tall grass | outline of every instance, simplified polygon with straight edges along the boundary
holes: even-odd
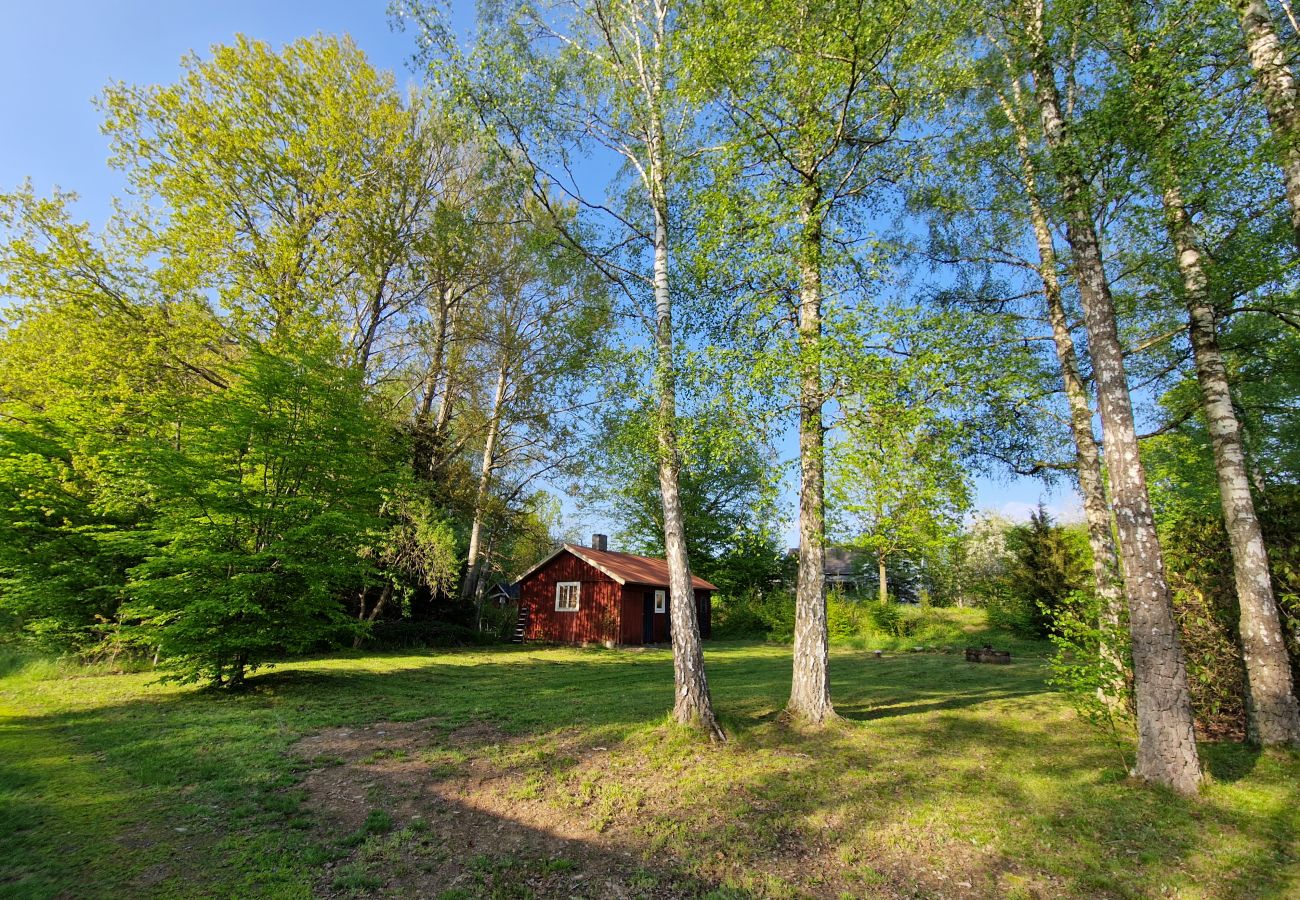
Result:
[[[910,650],[918,647],[940,650],[956,650],[974,643],[996,642],[998,646],[1037,656],[1045,652],[1041,642],[1026,640],[997,627],[991,628],[983,609],[913,606],[891,603],[881,604],[873,597],[856,597],[833,590],[827,597],[828,629],[832,645],[861,650]],[[758,638],[785,644],[792,640],[794,620],[794,598],[789,591],[780,591],[764,595],[720,599],[716,613],[715,636],[723,638]]]

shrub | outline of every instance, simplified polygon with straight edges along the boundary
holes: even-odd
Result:
[[[1127,771],[1133,717],[1132,668],[1127,630],[1123,623],[1108,625],[1102,622],[1100,604],[1094,593],[1078,591],[1051,610],[1052,638],[1056,651],[1051,660],[1050,684],[1060,689],[1081,717],[1106,735],[1119,757],[1121,771]]]
[[[1240,736],[1245,734],[1245,695],[1247,688],[1238,630],[1239,611],[1226,532],[1218,515],[1185,514],[1165,523],[1162,539],[1175,614],[1178,620],[1187,664],[1189,687],[1198,726],[1207,734]],[[1281,600],[1287,589],[1287,577],[1278,565],[1286,561],[1288,548],[1285,542],[1269,546],[1275,586]]]
[[[768,623],[756,608],[761,601],[752,591],[736,597],[722,596],[718,597],[714,607],[713,637],[721,639],[764,638],[768,636],[769,627]]]
[[[832,641],[849,639],[860,635],[863,623],[863,603],[847,598],[840,590],[828,593],[827,601],[828,631]]]
[[[1047,637],[1052,631],[1053,614],[1076,592],[1090,587],[1090,557],[1085,534],[1079,529],[1056,525],[1041,505],[1027,524],[1014,527],[1007,534],[1007,544],[1012,556],[1005,572],[984,585],[981,591],[990,624],[1025,637]]]
[[[896,604],[876,602],[867,603],[867,619],[877,632],[897,637],[906,637],[914,628],[915,620],[910,617],[905,617],[901,609]]]
[[[404,619],[387,621],[382,620],[373,622],[369,636],[363,643],[367,649],[406,649],[422,647],[445,647],[487,645],[497,642],[497,638],[491,634],[458,624],[429,620],[417,620]]]
[[[1014,590],[1005,584],[996,584],[982,593],[988,622],[991,627],[1009,631],[1020,636],[1033,637],[1042,637],[1048,630],[1044,625],[1043,615],[1032,598],[1019,591]]]

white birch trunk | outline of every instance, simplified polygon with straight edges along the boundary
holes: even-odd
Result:
[[[1154,145],[1152,174],[1161,197],[1170,238],[1182,284],[1197,375],[1215,462],[1223,515],[1233,561],[1235,586],[1239,605],[1239,629],[1247,678],[1246,702],[1249,739],[1266,745],[1300,744],[1300,705],[1297,701],[1278,608],[1273,592],[1266,548],[1253,501],[1241,425],[1232,402],[1226,367],[1219,347],[1215,309],[1209,296],[1208,281],[1198,230],[1184,200],[1177,138],[1180,131],[1162,110],[1159,84],[1145,78],[1138,68],[1133,91],[1146,95],[1148,102],[1141,104],[1149,130],[1159,138]],[[1132,17],[1126,21],[1129,56],[1139,60],[1146,51]],[[1266,8],[1243,12],[1243,28],[1249,36],[1249,23],[1268,13]],[[1288,80],[1291,74],[1283,58],[1274,60]]]
[[[460,598],[463,603],[472,599],[477,591],[481,570],[480,547],[487,503],[490,495],[491,479],[496,463],[496,453],[505,395],[508,384],[508,365],[504,358],[498,369],[498,374],[481,461],[479,477],[466,562],[466,574],[461,587]]]
[[[664,27],[668,10],[657,2],[654,11],[654,54],[646,72],[648,119],[646,179],[654,226],[653,287],[655,314],[656,383],[659,403],[657,424],[658,474],[662,501],[666,560],[669,571],[672,646],[675,684],[674,719],[680,724],[702,730],[713,741],[725,741],[724,734],[715,717],[706,675],[694,592],[686,542],[684,516],[679,497],[679,455],[676,432],[675,353],[669,273],[669,241],[668,198],[664,132],[659,110],[665,88],[662,67]]]
[[[1105,452],[1118,535],[1132,641],[1138,735],[1136,776],[1186,794],[1195,793],[1201,778],[1184,657],[1174,615],[1139,449],[1116,318],[1077,145],[1062,116],[1054,66],[1044,35],[1041,0],[1027,0],[1025,23],[1031,46],[1033,72],[1043,134],[1054,161],[1062,195],[1075,272],[1083,304],[1101,415]]]
[[[1111,512],[1105,491],[1100,452],[1093,430],[1093,412],[1088,391],[1081,374],[1078,354],[1069,326],[1057,273],[1057,260],[1051,228],[1041,197],[1028,134],[1019,114],[1022,107],[1019,81],[1014,81],[1013,86],[1015,105],[1004,106],[1016,134],[1021,174],[1040,260],[1038,268],[1070,415],[1070,428],[1075,450],[1076,469],[1092,558],[1093,579],[1100,609],[1100,624],[1103,637],[1099,652],[1112,672],[1122,673],[1124,669],[1119,650],[1105,640],[1105,635],[1118,633],[1124,594],[1119,577],[1119,563],[1111,523]],[[1104,700],[1113,707],[1122,701],[1124,685],[1121,677],[1102,689]]]
[[[1293,238],[1300,248],[1300,98],[1297,94],[1296,79],[1285,48],[1280,41],[1271,11],[1266,0],[1230,0],[1230,5],[1237,14],[1250,64],[1264,103],[1276,148],[1290,210]]]
[[[821,244],[822,238],[818,195],[810,188],[801,213],[802,234],[799,252],[800,299],[798,320],[800,489],[798,514],[800,539],[796,597],[792,688],[787,710],[792,719],[814,726],[835,718],[829,689],[828,630],[825,589],[824,455],[823,391],[821,357],[822,323]]]
[[[1240,618],[1239,628],[1247,677],[1248,738],[1263,745],[1300,744],[1300,705],[1297,701],[1278,608],[1274,597],[1266,548],[1252,497],[1241,428],[1232,401],[1226,369],[1218,343],[1215,312],[1208,295],[1207,280],[1195,225],[1183,201],[1180,187],[1171,171],[1166,175],[1163,200],[1183,284],[1198,380],[1215,460],[1222,508],[1232,554]]]

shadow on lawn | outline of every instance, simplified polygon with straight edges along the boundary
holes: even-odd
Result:
[[[788,650],[723,646],[708,650],[709,681],[734,740],[724,749],[704,747],[646,728],[663,722],[672,698],[672,662],[667,652],[555,651],[531,647],[297,661],[253,677],[245,694],[217,697],[195,691],[165,693],[75,711],[11,718],[6,724],[64,742],[119,796],[140,797],[121,829],[142,847],[123,846],[117,869],[63,865],[57,841],[38,838],[67,831],[58,816],[29,816],[22,846],[51,871],[64,892],[89,884],[105,893],[273,893],[301,888],[323,861],[318,823],[303,819],[305,766],[289,749],[309,733],[379,722],[425,722],[445,733],[484,720],[499,726],[459,748],[470,759],[492,755],[497,745],[581,732],[579,742],[520,765],[519,777],[560,780],[605,747],[640,766],[627,775],[656,785],[625,831],[557,850],[552,832],[442,798],[447,831],[410,832],[407,818],[362,845],[418,871],[426,864],[486,896],[511,876],[533,881],[540,893],[575,891],[573,876],[545,862],[557,853],[591,858],[589,872],[622,880],[646,894],[703,892],[720,883],[745,891],[744,872],[784,879],[813,895],[949,893],[963,880],[976,895],[1000,896],[1023,888],[1048,895],[1147,894],[1205,864],[1207,822],[1248,849],[1222,895],[1284,896],[1296,872],[1286,863],[1299,791],[1293,784],[1263,822],[1208,800],[1190,802],[1113,778],[1111,750],[1081,726],[1063,727],[1036,664],[976,668],[955,656],[918,654],[880,660],[841,651],[832,656],[832,690],[845,725],[808,734],[772,723],[790,691]],[[1256,758],[1210,748],[1206,761],[1222,782],[1244,777],[1256,767]],[[331,877],[329,890],[371,890],[374,876],[358,868]],[[192,866],[209,855],[221,862],[204,871],[223,882],[194,885]],[[471,844],[453,842],[466,816],[484,816]],[[625,857],[649,852],[654,873],[639,875]],[[665,844],[682,853],[680,864],[652,854]],[[15,861],[0,856],[0,885],[13,876]],[[39,790],[14,797],[20,805],[45,802]],[[403,797],[374,797],[377,808],[397,808]],[[513,835],[505,852],[490,842],[497,831]],[[455,848],[464,858],[445,860],[429,849]]]

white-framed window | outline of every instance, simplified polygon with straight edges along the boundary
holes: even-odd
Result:
[[[559,582],[556,587],[556,594],[555,611],[574,612],[579,610],[580,582]]]
[[[654,609],[655,613],[664,613],[666,610],[666,590],[656,590],[654,596]]]

